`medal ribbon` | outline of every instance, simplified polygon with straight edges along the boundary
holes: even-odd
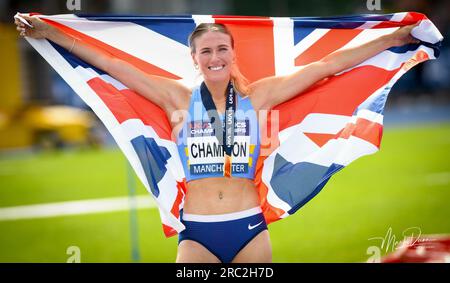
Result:
[[[227,91],[225,117],[225,126],[223,126],[216,107],[212,98],[212,96],[205,83],[203,82],[200,89],[202,101],[206,109],[211,122],[215,131],[215,135],[218,140],[220,145],[223,147],[225,158],[224,160],[223,173],[225,177],[231,177],[232,151],[234,143],[235,114],[236,104],[236,98],[233,86],[231,82],[228,84]]]

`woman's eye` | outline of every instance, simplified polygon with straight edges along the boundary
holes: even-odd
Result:
[[[209,50],[205,50],[200,53],[202,54],[207,54],[211,52]]]

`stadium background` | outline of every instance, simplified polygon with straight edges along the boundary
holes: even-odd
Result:
[[[426,13],[445,37],[439,59],[419,65],[402,77],[391,91],[385,114],[385,129],[381,150],[376,154],[358,159],[332,179],[321,193],[293,216],[270,225],[274,262],[364,262],[372,256],[370,246],[378,247],[383,254],[392,252],[396,244],[406,236],[450,233],[450,161],[450,51],[447,38],[450,34],[448,13],[450,6],[449,1],[379,1],[382,10],[369,11],[366,0],[342,1],[286,1],[190,0],[156,1],[122,0],[98,1],[80,0],[81,11],[69,11],[66,0],[7,1],[0,0],[0,58],[3,65],[0,74],[0,262],[73,262],[74,246],[81,262],[171,262],[175,260],[177,238],[164,238],[159,217],[148,194],[130,169],[124,157],[102,126],[83,103],[36,52],[19,38],[11,19],[16,12],[38,11],[44,14],[73,13],[160,14],[222,14],[276,16],[322,16],[413,11]]]

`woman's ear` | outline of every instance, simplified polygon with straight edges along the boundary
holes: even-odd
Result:
[[[194,64],[194,66],[198,66],[198,63],[195,57],[195,53],[191,52],[191,56]]]

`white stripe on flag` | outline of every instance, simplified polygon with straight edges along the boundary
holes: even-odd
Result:
[[[67,20],[58,18],[53,20],[76,30],[136,57],[174,74],[182,78],[195,80],[196,74],[190,54],[190,50],[187,46],[158,33],[138,24],[127,22],[93,21],[81,18],[78,20]],[[171,54],[168,56],[161,56],[161,54]],[[139,43],[135,44],[138,37]]]
[[[360,26],[357,27],[357,29],[369,29],[379,24],[380,23],[382,22],[380,21],[366,21],[365,23]]]
[[[337,76],[343,74],[356,68],[363,66],[372,66],[384,69],[384,70],[391,71],[400,68],[403,63],[404,63],[414,56],[414,54],[421,50],[427,53],[430,59],[435,59],[434,52],[431,48],[424,46],[420,46],[417,50],[413,50],[405,52],[400,54],[386,50],[363,62],[358,65],[354,66],[339,73],[335,75]]]
[[[327,33],[331,29],[327,29],[317,28],[309,34],[307,36],[294,46],[293,54],[295,58],[299,56],[301,54]]]
[[[405,12],[401,12],[399,13],[395,13],[390,20],[391,21],[401,22],[407,15],[409,13]]]
[[[280,143],[284,143],[293,133],[298,132],[314,133],[323,134],[335,134],[339,132],[350,120],[352,116],[337,115],[333,114],[315,113],[311,113],[306,116],[301,123],[287,128],[279,132],[279,137]]]
[[[91,68],[85,68],[81,66],[76,66],[75,71],[87,82],[95,78],[100,78],[104,81],[110,84],[120,91],[121,90],[128,89],[128,87],[124,85],[120,82],[107,74],[103,74],[101,75]]]
[[[371,111],[367,109],[362,109],[358,111],[356,116],[353,116],[351,120],[352,123],[356,123],[357,119],[360,118],[361,118],[383,125],[383,118],[384,116],[378,113]]]
[[[331,139],[317,151],[311,154],[301,161],[312,163],[323,166],[328,167],[332,165],[333,163],[345,166],[362,156],[372,154],[378,151],[378,148],[369,142],[354,136],[351,136],[347,139],[340,138],[338,139]]]
[[[290,18],[272,18],[274,25],[273,29],[274,41],[274,49],[275,71],[275,75],[279,76],[284,75],[290,74],[294,71],[294,67],[295,58],[293,52],[294,41],[292,29],[294,24]]]
[[[389,28],[373,29],[366,29],[362,31],[346,44],[340,48],[339,49],[339,50],[344,49],[346,49],[358,46],[371,41],[375,39],[384,35],[390,34],[399,28],[397,27],[393,28]]]
[[[194,21],[197,26],[202,23],[215,23],[215,19],[212,16],[208,15],[192,15],[192,17]]]

